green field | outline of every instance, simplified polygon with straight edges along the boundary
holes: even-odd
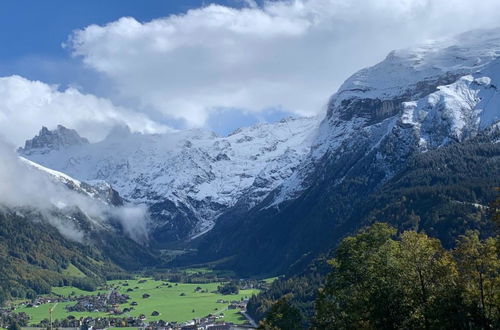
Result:
[[[236,295],[222,295],[212,292],[217,289],[218,283],[199,284],[171,283],[172,287],[165,286],[163,281],[148,279],[143,283],[139,283],[140,279],[134,280],[123,280],[109,281],[107,285],[118,286],[120,292],[128,294],[130,298],[128,303],[120,305],[120,309],[135,307],[130,313],[123,314],[122,317],[131,316],[136,317],[143,313],[146,317],[146,321],[159,320],[182,322],[212,314],[223,313],[226,321],[242,324],[246,320],[235,310],[227,310],[228,304],[216,303],[219,299],[231,301],[236,300],[256,294],[259,290],[242,290]],[[31,317],[30,324],[36,324],[48,317],[48,310],[55,304],[44,304],[37,307],[19,307],[16,312],[25,312]],[[53,319],[63,319],[70,315],[77,317],[86,316],[98,317],[109,316],[105,313],[84,312],[80,313],[69,313],[64,307],[69,304],[74,306],[75,302],[58,303],[53,312]],[[73,287],[62,287],[53,289],[54,293],[61,295],[68,296],[73,293],[77,295],[85,295],[96,294],[100,291],[90,292],[83,291]],[[200,287],[209,292],[195,292],[196,287]],[[160,316],[151,316],[152,311],[160,312]],[[138,306],[129,306],[132,301],[138,302]],[[142,298],[143,294],[149,294],[150,298]],[[133,292],[125,292],[130,288]],[[124,286],[125,282],[129,286]]]
[[[264,280],[266,283],[271,284],[279,278],[280,277],[272,277],[270,278],[264,279]]]
[[[87,276],[82,272],[82,271],[72,264],[70,263],[68,267],[62,271],[63,274],[69,276],[75,277],[79,277],[82,278]]]

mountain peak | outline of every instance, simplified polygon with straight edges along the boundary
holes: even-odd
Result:
[[[57,125],[56,129],[50,131],[47,127],[43,126],[37,135],[33,138],[26,141],[24,147],[19,149],[20,154],[29,155],[34,153],[38,153],[42,154],[47,153],[53,150],[59,150],[68,147],[78,145],[88,144],[90,142],[85,138],[80,136],[76,130],[67,128],[61,125]]]
[[[132,133],[129,126],[124,124],[122,125],[117,125],[113,127],[109,133],[106,138],[106,140],[117,140],[125,138],[131,135]]]
[[[360,70],[345,81],[336,94],[331,98],[329,106],[329,116],[336,115],[342,119],[349,120],[353,117],[362,117],[374,122],[392,115],[403,109],[400,105],[402,101],[415,101],[438,90],[439,86],[448,85],[455,82],[461,77],[474,74],[486,68],[500,57],[500,28],[495,29],[470,31],[456,36],[427,42],[416,47],[391,51],[384,60],[373,66]]]

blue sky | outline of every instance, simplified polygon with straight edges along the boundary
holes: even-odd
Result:
[[[75,85],[87,92],[100,96],[106,96],[106,88],[102,87],[107,82],[100,82],[100,77],[93,72],[84,68],[79,60],[73,58],[68,50],[62,46],[74,30],[82,29],[91,24],[103,25],[129,15],[142,23],[158,18],[185,13],[190,9],[194,9],[213,3],[235,8],[240,8],[246,4],[244,0],[220,0],[216,1],[194,0],[83,0],[79,1],[63,0],[40,1],[36,0],[2,0],[0,4],[0,20],[2,28],[7,33],[0,33],[0,44],[9,46],[0,47],[0,76],[20,75],[31,80],[38,80],[51,84],[56,84],[63,88],[67,86]],[[259,121],[275,121],[293,114],[289,112],[273,108],[258,117],[238,109],[231,111],[219,111],[207,121],[207,128],[212,129],[224,136],[239,127],[250,125]],[[178,128],[183,126],[181,122],[168,118],[159,119],[168,125]]]
[[[268,1],[236,0],[2,0],[0,6],[0,128],[17,145],[35,134],[41,126],[54,127],[59,124],[75,128],[93,141],[102,138],[113,126],[127,124],[136,132],[159,132],[174,128],[208,128],[224,135],[240,127],[263,121],[275,121],[288,116],[320,116],[324,114],[329,98],[348,77],[361,68],[372,65],[383,59],[389,51],[414,45],[429,39],[445,37],[472,29],[499,26],[500,0],[484,0],[477,2],[457,0],[279,0]],[[448,16],[454,18],[453,24],[449,24]]]
[[[25,57],[34,55],[52,57],[66,57],[68,52],[61,48],[61,43],[65,41],[73,30],[83,28],[91,24],[104,24],[126,16],[131,16],[140,21],[148,21],[152,19],[186,12],[190,9],[199,7],[206,3],[217,3],[236,7],[240,7],[242,2],[232,0],[220,1],[184,0],[51,0],[44,1],[34,0],[1,0],[0,5],[0,21],[4,32],[0,34],[0,43],[9,47],[0,47],[0,60],[15,60],[21,57]]]
[[[197,8],[208,2],[200,0],[52,0],[45,1],[32,0],[1,0],[0,5],[0,26],[4,32],[0,34],[0,45],[7,45],[0,48],[0,76],[19,74],[31,79],[37,79],[50,83],[66,85],[83,78],[79,61],[73,61],[68,50],[62,47],[62,43],[66,42],[72,31],[94,24],[102,25],[126,16],[131,16],[142,22],[146,22],[156,18],[185,13],[190,9]],[[209,2],[240,8],[243,2],[232,0]],[[89,71],[84,75],[91,75]]]

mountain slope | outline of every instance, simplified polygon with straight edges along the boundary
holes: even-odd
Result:
[[[96,284],[117,273],[123,273],[123,269],[132,270],[159,263],[159,259],[148,247],[142,246],[135,241],[131,237],[139,241],[139,236],[131,235],[140,233],[141,218],[135,207],[122,204],[119,195],[108,186],[102,185],[93,186],[74,179],[64,174],[43,167],[28,160],[19,158],[11,147],[0,143],[0,207],[0,300],[11,297],[32,297],[49,291],[51,286],[72,284],[82,288],[94,288]]]
[[[59,129],[54,132],[42,130],[38,136],[26,142],[26,146],[18,151],[21,155],[41,165],[63,172],[83,181],[105,180],[126,199],[134,203],[144,203],[148,205],[153,220],[152,235],[157,241],[167,243],[171,241],[199,235],[211,229],[216,218],[228,208],[236,204],[246,208],[252,207],[291,174],[309,151],[311,134],[319,122],[316,118],[285,119],[275,124],[262,124],[238,130],[227,137],[219,137],[212,133],[198,130],[174,132],[161,135],[132,134],[127,128],[116,128],[104,141],[89,144],[79,143],[56,148],[51,147],[50,137],[56,135]]]
[[[160,135],[133,134],[126,128],[116,128],[103,142],[87,143],[73,131],[61,128],[51,131],[43,130],[18,151],[28,159],[86,182],[106,181],[129,202],[146,204],[153,220],[148,230],[156,246],[163,247],[189,237],[189,245],[198,247],[198,254],[180,257],[176,262],[216,262],[245,274],[268,274],[299,268],[320,252],[324,252],[347,234],[364,224],[384,217],[400,228],[412,227],[432,233],[449,245],[454,236],[469,228],[488,229],[484,221],[486,207],[500,176],[498,165],[500,102],[498,87],[500,83],[500,29],[469,32],[450,39],[435,41],[412,49],[393,51],[379,64],[359,71],[349,78],[330,99],[325,117],[320,123],[314,118],[289,119],[273,124],[262,124],[239,130],[227,137],[218,137],[212,133],[196,130],[173,132]]]
[[[33,298],[37,295],[50,292],[51,286],[70,284],[84,288],[91,286],[105,278],[106,274],[122,271],[100,253],[98,249],[72,241],[62,236],[57,229],[47,224],[39,213],[25,209],[10,210],[3,207],[0,211],[0,269],[0,298],[17,297],[22,298],[26,297]],[[73,278],[64,272],[71,264],[85,274],[86,278]]]
[[[383,62],[354,74],[331,98],[326,116],[319,128],[309,156],[294,174],[258,205],[249,211],[234,209],[221,216],[213,230],[200,241],[197,261],[226,260],[221,267],[231,267],[247,274],[285,272],[289,265],[304,262],[333,246],[339,239],[371,220],[391,221],[402,227],[419,219],[416,229],[428,231],[448,242],[451,236],[461,233],[467,228],[484,227],[485,206],[493,197],[493,187],[500,185],[498,134],[500,114],[500,101],[497,87],[500,83],[500,29],[467,33],[452,39],[436,42],[413,49],[392,52]]]
[[[93,181],[91,184],[77,180],[63,173],[47,168],[22,157],[20,157],[21,162],[39,171],[52,179],[53,182],[57,183],[61,183],[71,190],[79,193],[107,205],[114,206],[121,206],[125,204],[121,197],[109,184],[104,181]]]

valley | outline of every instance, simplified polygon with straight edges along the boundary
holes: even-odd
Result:
[[[237,293],[226,294],[218,293],[218,287],[224,284],[220,282],[196,283],[184,283],[138,277],[130,280],[112,280],[107,282],[94,291],[87,291],[72,287],[53,287],[50,294],[43,295],[33,300],[23,301],[15,301],[10,305],[14,308],[12,313],[24,313],[29,317],[28,326],[37,327],[45,327],[49,325],[49,309],[52,310],[53,327],[90,325],[99,322],[107,322],[107,327],[143,327],[147,325],[171,323],[179,326],[187,324],[195,319],[201,322],[244,324],[248,323],[247,319],[242,315],[248,300],[251,296],[260,293],[260,288],[249,288],[254,285],[258,287],[266,286],[265,281],[260,284],[256,281],[244,284],[245,289],[239,289]],[[70,309],[77,303],[88,311]],[[112,299],[115,294],[125,300],[117,303]],[[193,269],[189,273],[202,275],[203,270]],[[99,301],[110,301],[100,305]]]
[[[471,31],[411,48],[392,51],[381,62],[352,74],[329,99],[322,116],[289,118],[242,127],[225,136],[200,128],[141,133],[121,123],[112,126],[102,139],[94,141],[61,124],[52,129],[44,126],[18,149],[0,144],[0,284],[1,326],[49,328],[227,329],[242,326],[284,330],[313,329],[492,329],[500,327],[500,263],[498,258],[500,219],[500,28]]]

